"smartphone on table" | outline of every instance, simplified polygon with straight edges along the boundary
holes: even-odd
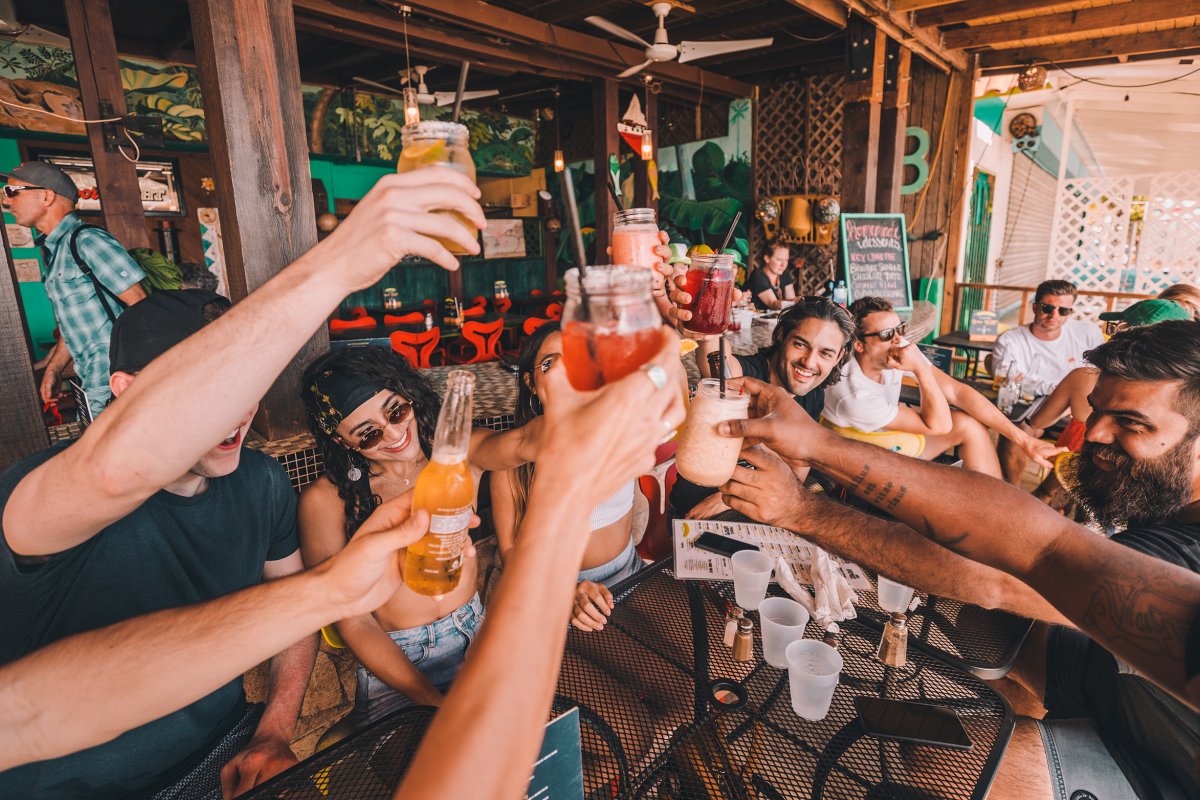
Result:
[[[973,744],[958,715],[953,709],[930,704],[862,696],[854,699],[859,718],[867,732],[873,736],[912,742],[918,744],[946,747],[963,750],[973,749]]]
[[[760,550],[756,545],[710,532],[704,532],[694,541],[694,546],[702,550],[719,555],[730,557],[735,553],[746,550]]]

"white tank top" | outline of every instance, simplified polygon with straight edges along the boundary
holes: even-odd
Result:
[[[590,530],[594,531],[612,524],[618,521],[628,514],[632,508],[634,500],[635,482],[630,481],[619,489],[616,493],[596,506],[590,514]]]

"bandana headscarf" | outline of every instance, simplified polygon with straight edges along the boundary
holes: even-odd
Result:
[[[307,390],[315,400],[317,422],[324,431],[331,436],[335,435],[337,427],[349,414],[384,388],[359,376],[346,374],[335,369],[329,369],[321,372]]]

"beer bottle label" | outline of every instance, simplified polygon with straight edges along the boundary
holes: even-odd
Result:
[[[437,513],[430,514],[430,533],[440,535],[459,533],[468,527],[472,514],[471,505],[456,509],[439,509]]]

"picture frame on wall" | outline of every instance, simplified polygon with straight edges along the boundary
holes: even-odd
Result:
[[[163,158],[142,158],[135,165],[144,213],[148,216],[186,216],[186,209],[181,184],[178,160]],[[87,156],[71,153],[36,150],[30,150],[29,159],[43,160],[60,167],[75,183],[79,191],[77,210],[82,213],[99,213],[102,209],[93,160]]]

